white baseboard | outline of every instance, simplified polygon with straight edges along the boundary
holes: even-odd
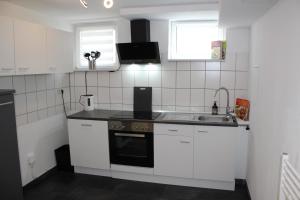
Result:
[[[83,167],[76,167],[75,165],[74,169],[75,173],[84,174],[92,175],[103,176],[108,177],[112,177],[111,171],[109,170],[105,170],[95,169]]]
[[[75,167],[75,172],[77,173],[94,175],[110,177],[118,179],[130,180],[154,183],[183,186],[203,188],[214,189],[226,190],[233,191],[235,190],[235,181],[217,181],[203,180],[195,179],[181,178],[161,176],[157,176],[150,173],[151,169],[140,169],[141,174],[136,172],[138,171],[132,172],[131,168],[132,169],[136,167],[123,168],[125,167],[117,165],[112,166],[112,170],[102,170],[80,167]],[[124,169],[128,171],[119,171]],[[148,173],[142,173],[146,171]]]

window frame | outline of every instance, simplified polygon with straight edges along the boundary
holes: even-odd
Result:
[[[78,71],[86,71],[90,69],[87,67],[81,66],[80,57],[80,33],[81,31],[90,30],[98,30],[113,29],[115,32],[115,42],[114,46],[115,50],[114,54],[115,58],[115,63],[109,64],[111,65],[96,66],[96,71],[105,71],[119,68],[120,64],[119,63],[117,52],[116,45],[118,42],[118,26],[114,24],[109,25],[105,24],[106,25],[102,25],[96,24],[98,25],[82,25],[75,27],[76,47],[76,55],[75,57],[76,61],[76,65],[75,70]]]
[[[168,51],[168,60],[171,61],[190,61],[188,60],[194,61],[211,60],[215,60],[217,59],[206,58],[208,59],[200,58],[180,58],[176,57],[177,47],[177,34],[176,25],[181,24],[190,24],[209,23],[218,24],[218,21],[216,20],[183,20],[179,21],[169,21],[169,28]],[[225,28],[218,27],[218,33],[219,37],[218,40],[225,40],[226,38],[226,32]]]

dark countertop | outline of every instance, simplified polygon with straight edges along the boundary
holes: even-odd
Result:
[[[0,95],[4,95],[11,94],[15,93],[15,90],[11,89],[0,89]]]
[[[109,121],[117,121],[121,119],[112,118],[113,116],[122,111],[118,110],[94,110],[92,111],[82,111],[68,116],[68,119],[90,120]],[[156,123],[173,124],[192,125],[213,126],[219,126],[234,127],[238,127],[238,124],[236,119],[234,123],[224,123],[204,122],[197,121],[177,120],[168,121],[166,120],[162,120],[166,113],[165,112],[161,112],[161,114],[158,118],[154,120],[138,119],[133,119],[122,120],[125,121],[129,121],[150,122]],[[171,112],[171,114],[175,114],[173,115],[179,114],[175,112]]]

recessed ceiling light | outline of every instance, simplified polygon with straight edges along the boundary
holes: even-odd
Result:
[[[83,7],[88,8],[88,4],[86,0],[80,0],[80,4],[81,3]]]
[[[112,8],[114,3],[113,0],[104,0],[103,4],[104,2],[104,7],[110,9],[108,8]]]

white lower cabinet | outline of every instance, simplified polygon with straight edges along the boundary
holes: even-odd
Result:
[[[82,167],[105,170],[110,168],[109,153],[108,130],[108,122],[104,121],[79,120],[78,120],[70,119],[68,121],[69,140],[70,146],[71,162],[73,166]]]
[[[157,175],[187,178],[192,178],[200,180],[219,181],[232,182],[235,178],[235,159],[236,133],[239,130],[235,127],[198,126],[188,125],[156,124],[155,123],[154,128],[154,174]]]
[[[155,124],[154,127],[154,174],[157,175],[186,178],[193,178],[193,139],[192,130],[191,126],[179,125]]]
[[[225,127],[195,126],[194,135],[194,178],[207,180],[228,181],[233,181],[235,178],[235,150],[236,134],[237,128],[233,127]]]

